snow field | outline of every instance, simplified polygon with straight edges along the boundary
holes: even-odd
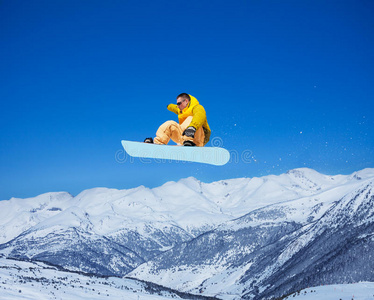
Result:
[[[302,290],[289,296],[284,299],[286,300],[317,300],[315,299],[322,300],[374,300],[374,282],[360,282],[362,283],[350,284],[328,285],[326,286],[314,287]]]
[[[56,299],[67,300],[97,299],[132,300],[158,300],[174,298],[175,299],[181,299],[173,293],[161,291],[161,295],[148,293],[142,283],[138,282],[134,280],[111,277],[107,278],[91,277],[73,273],[60,271],[41,263],[33,263],[16,261],[0,258],[0,300],[26,299],[33,300],[37,299],[44,300]]]

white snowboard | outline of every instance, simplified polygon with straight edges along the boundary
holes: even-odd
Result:
[[[162,145],[122,140],[123,147],[130,156],[144,158],[151,158],[169,160],[173,160],[194,162],[210,164],[219,166],[224,165],[230,160],[230,153],[226,149],[217,147],[192,147],[184,146]]]

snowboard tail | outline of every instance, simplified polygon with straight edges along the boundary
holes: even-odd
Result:
[[[162,145],[138,142],[122,140],[122,145],[125,151],[132,157],[160,159],[182,161],[194,162],[210,164],[219,166],[224,165],[230,160],[230,153],[226,149],[218,147],[190,147],[182,146]]]

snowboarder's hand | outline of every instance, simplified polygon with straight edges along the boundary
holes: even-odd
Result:
[[[184,130],[183,135],[188,136],[186,137],[194,138],[194,137],[196,130],[194,127],[191,126],[189,127],[188,128]]]

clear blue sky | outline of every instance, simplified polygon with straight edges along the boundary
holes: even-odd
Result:
[[[293,168],[308,167],[326,174],[346,174],[374,165],[374,0],[335,1],[317,0],[268,1],[264,0],[199,1],[58,0],[32,1],[2,0],[0,6],[0,199],[35,196],[49,191],[66,191],[76,194],[85,189],[100,186],[123,189],[141,185],[155,187],[168,181],[193,176],[205,182],[231,178],[279,174]],[[213,138],[221,139],[224,147],[237,154],[246,156],[221,167],[193,163],[141,161],[121,156],[125,161],[116,161],[116,154],[121,148],[120,139],[140,140],[154,135],[158,126],[165,121],[177,117],[165,108],[181,91],[194,95],[206,109]]]

